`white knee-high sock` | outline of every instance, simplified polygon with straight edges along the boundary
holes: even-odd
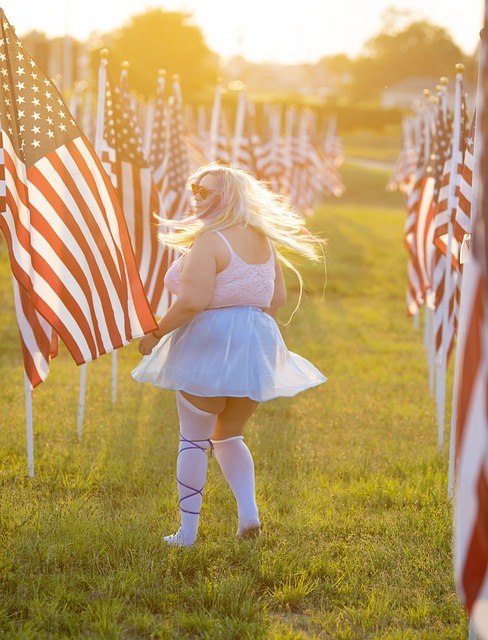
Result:
[[[197,536],[200,511],[207,470],[207,450],[211,443],[210,439],[216,424],[217,414],[208,413],[197,408],[184,398],[178,391],[176,395],[178,412],[180,423],[180,441],[176,471],[180,504],[181,524],[180,530],[174,535],[165,537],[165,541],[172,545],[183,546],[191,546],[195,541]]]
[[[244,441],[243,435],[221,440],[212,440],[215,456],[230,487],[236,499],[238,510],[238,536],[247,530],[260,526],[258,511],[255,496],[255,488],[254,465],[252,456]]]

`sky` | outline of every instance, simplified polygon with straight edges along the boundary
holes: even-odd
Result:
[[[330,0],[245,0],[171,0],[143,2],[138,0],[26,0],[3,0],[0,5],[19,36],[35,29],[51,37],[69,34],[84,42],[92,32],[109,32],[125,23],[133,15],[158,7],[170,11],[187,12],[193,14],[192,22],[201,28],[208,46],[225,60],[238,53],[251,62],[276,62],[284,64],[313,63],[325,56],[341,53],[354,57],[360,53],[366,41],[380,31],[382,12],[391,7],[412,12],[416,18],[428,20],[447,29],[454,40],[466,54],[473,53],[479,40],[479,32],[483,24],[484,0]]]

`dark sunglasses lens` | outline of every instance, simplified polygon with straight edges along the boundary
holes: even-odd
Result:
[[[199,190],[199,185],[193,184],[192,183],[191,187],[193,195],[196,196],[198,194]]]
[[[206,188],[202,187],[200,187],[199,190],[200,197],[205,201],[209,194],[209,192]]]

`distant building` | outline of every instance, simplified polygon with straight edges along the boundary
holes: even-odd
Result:
[[[412,109],[417,101],[422,99],[424,89],[428,89],[435,96],[436,88],[440,81],[439,77],[421,76],[417,76],[404,79],[396,83],[385,87],[380,96],[380,105],[384,108],[393,108]],[[476,88],[469,82],[463,81],[463,87],[466,93],[466,97],[468,112],[472,113],[474,109],[476,92]],[[449,78],[448,93],[450,103],[454,96],[454,78]]]

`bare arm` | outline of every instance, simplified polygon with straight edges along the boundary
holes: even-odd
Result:
[[[279,308],[283,306],[287,300],[287,293],[283,273],[278,259],[275,255],[275,280],[273,297],[270,304],[270,308],[266,309],[266,313],[274,318],[276,317]]]
[[[184,258],[181,276],[180,289],[177,299],[159,321],[156,331],[141,338],[139,345],[139,351],[144,355],[148,355],[157,343],[158,339],[169,333],[192,319],[207,307],[212,298],[216,272],[216,262],[213,242],[214,237],[209,234],[203,234],[196,239],[191,251]]]

